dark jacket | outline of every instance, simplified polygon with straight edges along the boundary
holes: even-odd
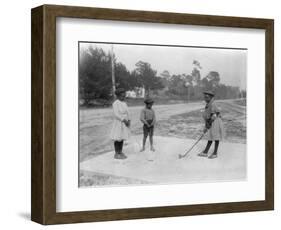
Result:
[[[205,126],[207,129],[211,128],[212,124],[213,121],[212,116],[215,114],[220,117],[220,111],[216,104],[215,102],[214,104],[214,99],[213,99],[208,103],[206,104],[205,109],[203,113],[203,117],[205,122]]]

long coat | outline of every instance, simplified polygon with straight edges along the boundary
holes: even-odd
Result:
[[[126,126],[124,122],[121,121],[125,120],[123,119],[130,120],[130,117],[128,108],[126,103],[121,101],[117,99],[113,104],[113,110],[114,118],[112,128],[110,135],[110,137],[112,140],[117,141],[128,140],[130,135],[130,131],[128,127]]]
[[[205,121],[205,127],[209,129],[208,130],[206,134],[208,140],[212,140],[213,141],[218,140],[222,140],[224,137],[224,130],[220,112],[221,112],[219,108],[214,101],[215,100],[211,100],[207,105],[206,103],[205,109],[203,113],[203,117]],[[210,120],[213,119],[213,121]]]

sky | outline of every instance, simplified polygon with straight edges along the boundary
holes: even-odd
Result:
[[[228,85],[240,87],[242,89],[246,89],[247,67],[247,50],[209,48],[201,47],[182,47],[149,45],[113,44],[113,49],[117,62],[121,62],[126,65],[127,69],[131,71],[136,68],[135,65],[139,60],[150,63],[152,68],[157,71],[158,76],[165,70],[169,71],[170,75],[177,74],[190,74],[194,67],[193,62],[195,60],[199,61],[202,68],[201,70],[201,78],[205,77],[210,71],[216,71],[220,73],[221,83]],[[80,43],[80,50],[85,49],[90,46],[101,48],[106,52],[111,51],[112,44],[98,43],[84,43]]]

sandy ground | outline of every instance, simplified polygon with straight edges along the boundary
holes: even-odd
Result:
[[[210,159],[198,157],[197,154],[204,149],[206,142],[204,139],[194,148],[188,157],[180,160],[178,158],[178,154],[184,153],[196,140],[201,133],[203,128],[202,113],[205,104],[203,102],[183,104],[163,105],[156,105],[153,107],[157,115],[157,124],[154,139],[156,152],[147,151],[143,153],[138,152],[141,148],[142,134],[142,126],[139,120],[139,114],[143,106],[129,107],[132,120],[132,138],[125,144],[124,151],[128,156],[128,159],[123,161],[113,159],[113,145],[108,136],[112,125],[112,113],[111,108],[103,109],[80,110],[80,186],[111,186],[147,184],[183,183],[196,182],[225,181],[242,180],[246,178],[246,106],[242,103],[230,100],[225,101],[217,101],[222,112],[226,135],[224,142],[221,142],[219,149],[219,157],[211,160]]]
[[[156,152],[152,152],[148,150],[144,152],[139,152],[141,136],[135,136],[125,148],[124,153],[129,157],[125,160],[117,160],[113,158],[114,153],[110,152],[101,155],[81,163],[80,168],[84,174],[83,181],[94,175],[85,172],[96,172],[101,175],[111,175],[116,177],[131,178],[131,181],[125,180],[113,180],[110,182],[116,185],[141,184],[158,184],[181,183],[200,182],[223,181],[229,181],[242,180],[246,179],[246,145],[234,143],[222,143],[219,149],[219,157],[215,159],[211,159],[197,156],[206,143],[203,140],[186,158],[179,159],[178,154],[184,153],[194,142],[194,140],[168,137],[155,137]],[[106,179],[103,184],[99,179],[96,183],[94,182],[90,185],[109,185]]]

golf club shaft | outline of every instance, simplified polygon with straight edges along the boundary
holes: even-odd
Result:
[[[183,156],[184,157],[194,148],[203,137],[205,133],[203,133],[200,137],[193,145]]]

